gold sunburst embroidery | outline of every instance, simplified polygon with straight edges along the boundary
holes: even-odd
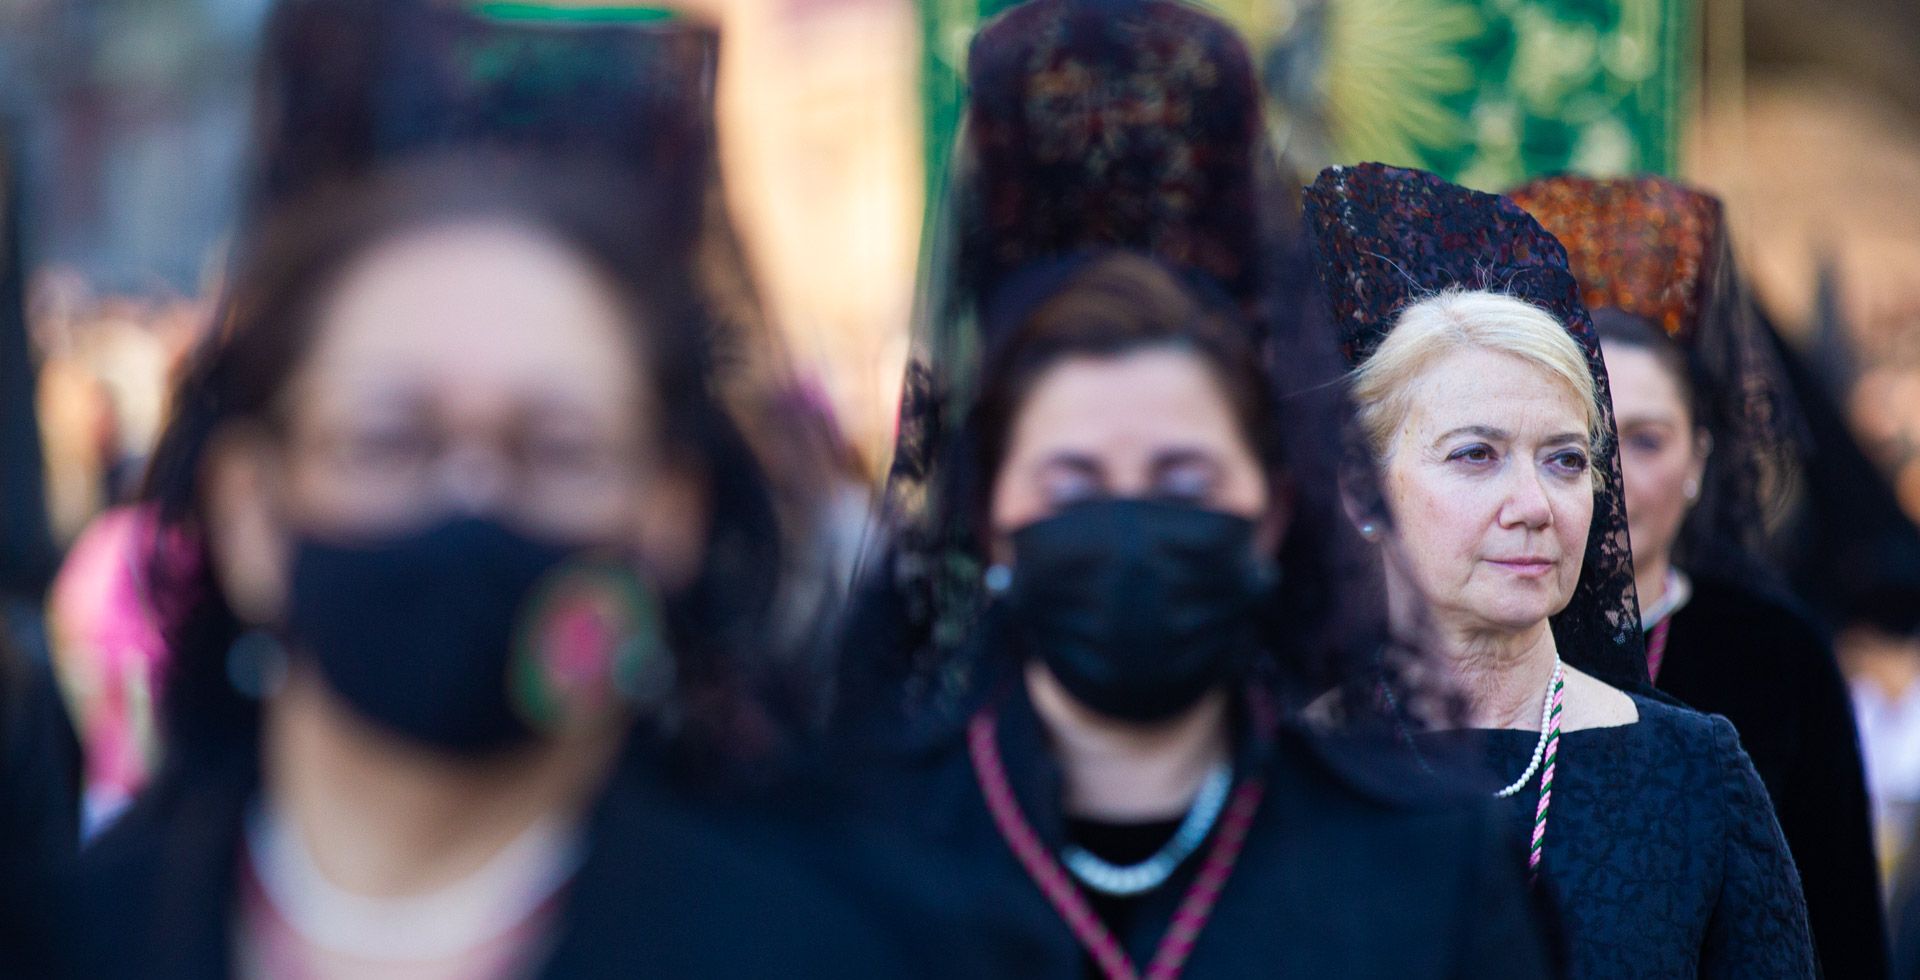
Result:
[[[1476,67],[1459,48],[1487,31],[1486,21],[1476,9],[1446,0],[1336,0],[1328,10],[1326,34],[1327,53],[1323,81],[1331,134],[1338,151],[1350,159],[1368,159],[1405,165],[1430,166],[1428,151],[1458,149],[1473,135],[1446,102],[1475,86]]]

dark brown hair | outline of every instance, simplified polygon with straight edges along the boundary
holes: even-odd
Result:
[[[1247,333],[1221,305],[1206,302],[1203,286],[1186,284],[1179,276],[1154,260],[1133,253],[1117,252],[1086,259],[1072,265],[1066,279],[1013,324],[984,363],[980,397],[974,408],[978,489],[973,504],[982,518],[1003,461],[1014,420],[1041,378],[1061,362],[1074,357],[1112,358],[1150,349],[1184,350],[1203,362],[1215,378],[1254,454],[1271,470],[1280,463],[1268,383]]]
[[[1592,310],[1591,317],[1604,349],[1638,349],[1649,353],[1674,382],[1696,428],[1708,426],[1710,420],[1699,400],[1701,386],[1687,352],[1659,326],[1646,319],[1615,308],[1608,307]]]

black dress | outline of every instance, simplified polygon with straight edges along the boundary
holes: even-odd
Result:
[[[1262,757],[1267,789],[1241,853],[1186,963],[1185,977],[1532,977],[1549,975],[1548,941],[1494,809],[1478,802],[1421,803],[1396,795],[1384,780],[1351,778],[1323,737],[1285,726],[1264,753],[1243,740],[1237,764],[1244,778],[1250,759]],[[869,785],[887,820],[912,827],[922,846],[919,868],[895,879],[896,886],[937,882],[951,926],[972,938],[987,976],[1035,978],[1098,977],[1093,960],[996,829],[963,736],[934,739],[889,761]],[[1068,820],[1060,809],[1059,775],[1047,751],[1044,728],[1017,683],[998,702],[997,743],[1010,786],[1032,828],[1055,855],[1068,840]],[[1203,861],[1190,857],[1166,883],[1130,901],[1091,903],[1144,973]]]
[[[1811,926],[1821,965],[1830,978],[1886,976],[1888,949],[1857,728],[1847,687],[1824,635],[1789,601],[1715,578],[1698,577],[1690,601],[1672,616],[1657,686],[1698,710],[1725,716],[1732,723],[1772,799],[1778,819],[1801,876]]]
[[[927,919],[898,906],[880,906],[822,869],[848,864],[838,836],[803,813],[792,819],[726,798],[701,799],[629,765],[598,804],[588,825],[586,858],[563,894],[549,953],[538,975],[559,978],[632,977],[900,977],[929,975],[920,958],[936,956],[957,972],[971,968],[964,950],[931,934]],[[259,782],[246,759],[230,759],[201,769],[188,785],[160,783],[85,853],[78,873],[62,892],[65,973],[77,977],[200,980],[230,976],[245,812]]]
[[[33,976],[51,969],[41,962],[51,954],[47,944],[57,910],[48,899],[56,874],[72,859],[78,843],[80,762],[79,747],[45,657],[22,657],[0,642],[0,976]]]
[[[1544,840],[1541,881],[1559,911],[1568,944],[1570,978],[1794,978],[1815,976],[1800,883],[1761,783],[1727,720],[1633,695],[1640,721],[1629,725],[1569,732],[1561,740]],[[1517,774],[1525,770],[1538,737],[1536,731],[1484,731],[1495,773]],[[1538,799],[1537,780],[1508,800],[1516,855],[1528,837]]]

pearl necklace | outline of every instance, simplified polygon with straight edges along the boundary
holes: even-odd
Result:
[[[1562,688],[1564,680],[1564,669],[1560,656],[1556,653],[1554,669],[1542,703],[1539,738],[1533,750],[1529,766],[1515,781],[1494,794],[1495,798],[1504,799],[1513,796],[1527,784],[1541,767],[1549,738],[1549,724],[1550,716],[1557,701],[1556,694]]]
[[[1527,770],[1513,783],[1496,793],[1495,798],[1505,799],[1515,794],[1529,781],[1537,770],[1540,774],[1540,788],[1531,835],[1528,857],[1529,883],[1537,881],[1543,850],[1544,837],[1561,734],[1561,718],[1564,701],[1564,666],[1556,652],[1554,671],[1543,702],[1540,735]]]
[[[1110,896],[1127,897],[1142,894],[1162,885],[1182,863],[1196,851],[1211,831],[1225,805],[1232,782],[1231,767],[1221,762],[1209,772],[1202,784],[1191,808],[1171,839],[1158,851],[1141,862],[1125,866],[1114,865],[1078,845],[1069,845],[1062,850],[1061,859],[1066,868],[1087,887]]]

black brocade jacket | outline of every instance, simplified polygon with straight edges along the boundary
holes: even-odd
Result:
[[[876,904],[839,871],[875,862],[849,859],[858,850],[815,797],[729,799],[692,796],[629,762],[589,817],[585,861],[565,891],[550,949],[535,976],[558,978],[908,977],[929,975],[924,958],[940,954],[942,969],[971,970],[964,951],[926,931],[927,916]],[[249,751],[174,784],[161,783],[85,853],[81,865],[60,892],[62,968],[58,975],[149,980],[210,980],[230,976],[245,813],[259,780]]]
[[[1714,577],[1695,577],[1693,597],[1672,619],[1658,687],[1699,711],[1726,716],[1767,789],[1801,879],[1818,961],[1829,978],[1876,978],[1888,975],[1888,947],[1858,734],[1848,691],[1826,638],[1792,600]]]
[[[1550,975],[1545,923],[1523,888],[1521,854],[1486,801],[1421,805],[1347,778],[1316,736],[1285,726],[1264,754],[1243,739],[1236,768],[1262,770],[1269,784],[1240,857],[1188,959],[1184,977],[1529,978]],[[883,820],[909,829],[918,840],[920,866],[895,877],[895,887],[920,888],[911,904],[939,904],[955,932],[970,937],[986,977],[1079,978],[1099,975],[1087,953],[1003,840],[984,801],[963,732],[901,751],[870,770],[868,791]],[[1021,685],[1014,684],[999,702],[997,735],[1008,781],[1038,835],[1056,854],[1067,838],[1057,771],[1050,760],[1043,729]],[[1145,971],[1212,840],[1165,884],[1137,900],[1121,940],[1138,969]]]

